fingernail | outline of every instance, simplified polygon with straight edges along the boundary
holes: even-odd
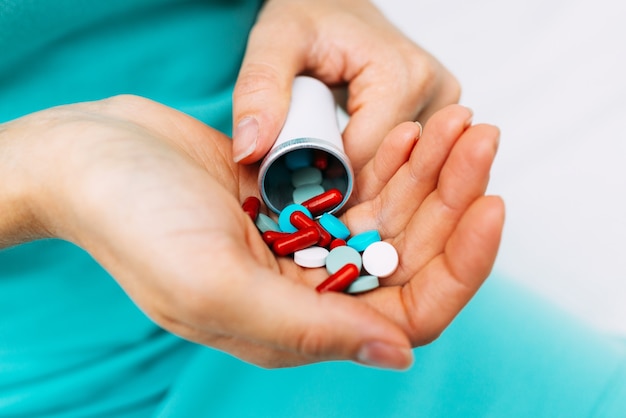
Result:
[[[233,133],[233,158],[234,162],[238,162],[252,154],[256,147],[259,129],[257,120],[252,117],[246,117],[240,121]]]
[[[473,113],[472,109],[466,107],[466,108],[469,112],[469,116],[466,120],[464,126],[466,128],[470,126],[472,124],[473,120],[474,113]]]
[[[414,121],[414,122],[418,127],[419,128],[418,132],[415,137],[415,141],[417,142],[421,137],[423,131],[423,127],[421,123],[418,121]]]
[[[402,370],[407,369],[412,363],[413,359],[412,350],[408,348],[402,348],[382,342],[370,342],[363,345],[360,349],[357,355],[357,362],[367,365],[380,368]]]

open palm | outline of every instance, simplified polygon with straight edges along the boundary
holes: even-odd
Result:
[[[233,164],[230,139],[192,118],[144,99],[126,97],[65,108],[42,118],[64,122],[44,131],[72,157],[52,181],[56,184],[43,197],[48,203],[44,220],[51,235],[71,240],[86,249],[109,271],[143,311],[163,327],[190,340],[218,348],[246,360],[267,367],[286,366],[333,359],[349,359],[380,367],[405,368],[411,363],[411,347],[434,339],[475,293],[493,265],[503,222],[503,205],[497,197],[483,197],[499,134],[493,126],[469,126],[470,113],[459,105],[445,108],[430,119],[416,145],[421,128],[413,123],[402,124],[389,133],[373,160],[357,174],[354,196],[342,218],[353,232],[377,228],[384,239],[394,244],[401,256],[398,272],[383,281],[383,287],[357,297],[340,294],[319,294],[312,289],[327,276],[323,269],[301,269],[288,257],[275,258],[261,239],[260,234],[239,205],[247,196],[256,194],[256,167]],[[34,138],[43,124],[34,124]]]

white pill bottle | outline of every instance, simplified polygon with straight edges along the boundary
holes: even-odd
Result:
[[[319,166],[323,173],[322,185],[326,191],[331,188],[338,189],[342,194],[344,200],[330,212],[336,212],[344,206],[352,193],[354,173],[350,161],[345,153],[337,116],[337,107],[331,90],[322,82],[314,78],[306,76],[297,76],[293,82],[291,102],[286,120],[275,143],[261,163],[258,179],[260,194],[267,207],[274,212],[278,213],[286,206],[292,203],[293,187],[291,180],[293,170],[305,165]]]

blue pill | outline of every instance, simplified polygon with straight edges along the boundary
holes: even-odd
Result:
[[[296,188],[306,185],[313,184],[321,185],[323,178],[322,172],[318,169],[314,167],[304,167],[294,172],[291,177],[291,184]]]
[[[350,232],[346,225],[333,215],[329,213],[325,213],[319,218],[319,222],[333,237],[345,240],[350,234]]]
[[[295,203],[300,204],[312,198],[320,195],[325,192],[324,188],[318,184],[310,184],[306,185],[303,185],[295,189],[292,194],[294,204]]]
[[[256,226],[262,233],[268,231],[279,231],[280,229],[278,224],[272,219],[268,216],[262,213],[259,213],[255,222]]]
[[[285,164],[290,170],[294,171],[302,168],[311,166],[313,162],[313,154],[311,149],[307,148],[297,149],[285,155]]]
[[[302,205],[298,204],[290,204],[283,209],[280,213],[278,219],[278,224],[280,231],[285,232],[292,233],[297,231],[297,228],[292,225],[290,218],[292,213],[298,211],[302,212],[312,219],[312,215],[310,211]]]
[[[349,286],[345,291],[347,293],[353,294],[366,292],[374,289],[379,287],[379,281],[378,277],[370,275],[365,275],[360,277]]]
[[[381,236],[377,230],[369,230],[355,235],[347,241],[347,245],[353,248],[359,252],[363,252],[367,247],[373,243],[381,240]]]
[[[343,267],[348,264],[355,264],[360,271],[362,264],[362,257],[357,251],[350,247],[346,246],[342,246],[332,249],[326,257],[326,268],[328,273],[332,275]]]

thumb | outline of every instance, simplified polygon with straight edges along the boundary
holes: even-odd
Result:
[[[307,46],[305,25],[294,22],[277,25],[274,19],[262,17],[250,33],[246,52],[235,87],[233,97],[233,161],[247,164],[255,162],[264,156],[271,147],[279,133],[285,120],[288,111],[293,78],[306,67],[306,56]]]
[[[314,361],[348,359],[372,366],[396,369],[405,369],[411,364],[412,358],[410,342],[402,329],[396,324],[358,299],[351,296],[330,292],[320,294],[301,284],[285,280],[271,272],[257,270],[254,279],[246,281],[247,292],[237,294],[237,303],[226,306],[218,311],[228,316],[228,325],[232,334],[274,349],[296,354]],[[221,294],[222,301],[226,295]]]

